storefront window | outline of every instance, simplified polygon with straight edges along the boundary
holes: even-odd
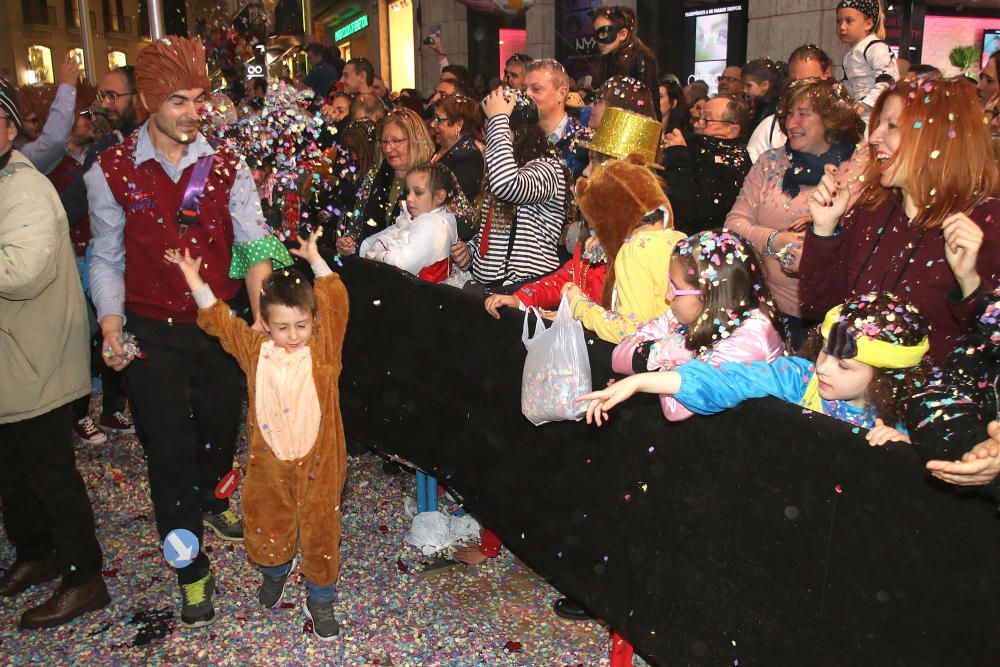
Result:
[[[125,66],[127,63],[126,54],[119,51],[110,51],[108,54],[108,62],[109,70]]]
[[[390,79],[387,83],[395,91],[415,87],[414,39],[413,24],[413,4],[411,0],[395,0],[389,4],[388,18],[390,45]]]
[[[40,45],[33,45],[28,47],[28,60],[29,68],[26,74],[27,82],[33,84],[50,84],[54,82],[51,52],[48,47]]]

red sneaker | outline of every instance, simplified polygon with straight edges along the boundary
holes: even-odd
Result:
[[[110,415],[106,414],[102,414],[99,423],[100,429],[108,433],[119,435],[134,434],[135,430],[133,420],[122,411],[117,411]]]
[[[107,436],[95,424],[91,417],[87,416],[75,422],[73,427],[76,436],[86,443],[96,445],[107,443]]]

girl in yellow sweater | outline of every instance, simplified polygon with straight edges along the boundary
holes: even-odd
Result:
[[[611,253],[614,247],[619,247],[604,283],[604,293],[601,303],[593,302],[574,283],[567,283],[562,290],[570,303],[573,316],[603,339],[615,344],[636,331],[641,325],[662,315],[669,307],[669,300],[665,300],[668,290],[670,260],[675,246],[686,235],[673,229],[672,209],[658,179],[637,153],[623,160],[610,160],[603,163],[594,163],[589,178],[579,178],[576,188],[577,203],[584,217],[603,239],[614,236],[617,227],[619,238],[606,241],[605,248]],[[626,220],[633,224],[622,226],[620,220]]]

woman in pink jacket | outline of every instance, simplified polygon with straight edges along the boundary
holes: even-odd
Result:
[[[785,91],[778,106],[778,114],[782,131],[788,135],[787,145],[763,153],[744,180],[743,188],[726,219],[725,228],[740,235],[755,248],[763,259],[764,276],[781,314],[785,316],[793,349],[800,346],[809,324],[801,321],[797,257],[801,254],[806,219],[809,215],[808,200],[824,173],[824,165],[838,165],[838,182],[854,201],[863,185],[858,179],[868,162],[868,151],[856,149],[865,129],[842,85],[829,80],[810,78],[793,82]]]
[[[729,232],[706,231],[677,243],[670,266],[670,309],[660,317],[647,323],[616,346],[612,356],[613,371],[627,375],[649,371],[670,370],[694,358],[713,364],[735,361],[773,361],[784,354],[783,326],[776,318],[777,312],[761,274],[759,258],[753,248],[738,236]],[[664,416],[671,421],[680,421],[694,414],[670,396],[660,396]]]

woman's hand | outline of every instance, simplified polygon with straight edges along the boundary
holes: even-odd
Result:
[[[451,261],[461,269],[465,268],[470,264],[472,259],[471,252],[467,243],[460,240],[453,245],[450,250]]]
[[[931,471],[933,476],[946,482],[960,486],[982,486],[993,482],[1000,472],[1000,423],[993,421],[987,427],[988,439],[981,442],[963,456],[960,461],[931,460],[927,462],[926,468]]]
[[[631,376],[622,380],[614,382],[604,389],[586,394],[577,398],[577,402],[589,401],[586,418],[588,424],[595,423],[599,427],[609,420],[608,412],[610,409],[634,395],[639,387],[639,382],[635,379],[640,376]]]
[[[847,210],[850,197],[850,193],[848,188],[837,183],[836,177],[838,172],[837,166],[827,164],[824,169],[825,173],[820,182],[809,198],[808,203],[810,212],[813,222],[813,232],[819,236],[832,236],[841,218]]]
[[[491,294],[485,301],[484,305],[487,312],[496,319],[500,319],[499,307],[511,307],[515,308],[519,307],[521,303],[519,299],[513,295],[499,294]]]
[[[947,217],[941,225],[945,243],[945,257],[962,291],[963,298],[967,297],[975,291],[980,285],[980,278],[976,269],[976,262],[983,239],[983,230],[966,215],[961,212]]]
[[[355,239],[348,236],[337,238],[335,245],[338,253],[338,254],[344,256],[350,255],[356,252],[357,246]]]
[[[311,265],[323,260],[318,249],[318,239],[323,235],[323,228],[319,226],[306,240],[299,234],[298,239],[299,248],[290,248],[289,252],[293,255],[304,259]]]
[[[774,246],[777,258],[784,272],[791,275],[797,274],[800,265],[805,232],[812,219],[808,215],[796,220],[785,230],[776,236]]]
[[[505,115],[510,116],[516,105],[516,96],[501,86],[489,94],[482,103],[484,113],[488,119],[500,115]]]
[[[895,428],[888,426],[880,419],[876,419],[875,425],[866,435],[866,439],[870,446],[880,446],[892,441],[910,443],[910,438]]]

